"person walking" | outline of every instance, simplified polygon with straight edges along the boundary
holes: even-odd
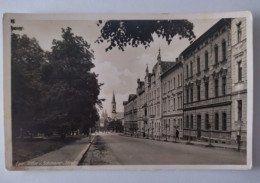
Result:
[[[179,140],[179,132],[176,128],[175,141],[176,143],[178,138]]]

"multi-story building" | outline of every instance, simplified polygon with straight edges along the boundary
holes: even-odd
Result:
[[[130,94],[128,98],[128,101],[124,101],[123,103],[124,107],[124,131],[126,134],[130,134],[132,135],[136,133],[138,128],[137,127],[137,95],[135,94]]]
[[[247,132],[247,60],[246,37],[246,19],[242,18],[226,19],[220,20],[183,51],[175,62],[166,62],[161,60],[160,49],[157,57],[157,61],[150,74],[147,65],[146,74],[143,82],[138,79],[137,96],[137,115],[138,125],[135,127],[143,134],[151,138],[171,137],[175,135],[176,128],[179,130],[179,136],[188,139],[196,139],[208,141],[210,139],[217,143],[237,143],[240,138],[244,147],[246,144]],[[126,103],[125,113],[130,110],[127,107],[134,97],[132,95]]]
[[[184,74],[184,137],[194,139],[202,139],[207,140],[210,138],[219,143],[230,143],[231,135],[231,105],[232,101],[231,96],[231,25],[231,19],[221,19],[181,53],[181,55],[183,60]]]
[[[237,136],[241,136],[242,145],[246,146],[247,132],[246,134],[247,128],[247,55],[246,22],[246,18],[235,18],[237,19],[232,19],[231,24],[231,39],[232,53],[231,57],[232,69],[231,75],[232,73],[232,124],[231,122],[232,128],[232,134],[231,138],[234,143],[237,139]]]
[[[175,137],[177,129],[179,132],[179,137],[183,137],[183,109],[182,111],[183,105],[183,75],[182,62],[177,59],[176,60],[176,61],[172,67],[171,67],[167,70],[161,75],[162,89],[162,119],[163,123],[162,124],[162,132],[163,136],[168,138],[173,137]]]
[[[141,136],[139,135],[145,136],[145,127],[147,123],[147,107],[146,102],[145,87],[145,83],[139,79],[137,79],[137,113],[137,128],[138,128],[137,132],[139,136]]]
[[[148,112],[148,117],[149,115],[148,122],[148,133],[147,135],[153,138],[160,138],[162,134],[162,111],[161,106],[162,102],[161,91],[161,75],[169,68],[174,64],[174,62],[164,61],[161,60],[161,56],[159,48],[159,53],[157,57],[157,62],[154,66],[152,70],[152,73],[150,75],[148,69],[146,72],[146,78],[148,81],[150,80],[148,87],[147,86],[148,92],[147,90],[148,98],[147,102]]]

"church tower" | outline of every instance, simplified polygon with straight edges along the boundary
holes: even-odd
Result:
[[[115,116],[116,112],[117,114],[116,109],[116,104],[114,92],[113,90],[113,96],[112,101],[111,105],[112,103],[112,113],[111,117]]]

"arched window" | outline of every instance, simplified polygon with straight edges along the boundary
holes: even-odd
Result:
[[[218,62],[218,45],[216,45],[214,49],[215,59],[215,64],[219,63]]]
[[[200,57],[198,57],[197,60],[197,73],[200,73]]]
[[[226,113],[224,113],[226,112],[222,113],[222,130],[226,130],[227,126],[226,121]]]
[[[206,50],[205,55],[205,69],[208,69],[208,52]]]
[[[215,115],[215,130],[219,130],[219,116],[217,112]]]
[[[226,61],[226,42],[224,39],[222,42],[222,61]]]
[[[191,115],[190,118],[190,128],[193,129],[193,115]]]

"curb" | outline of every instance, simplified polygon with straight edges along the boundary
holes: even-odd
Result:
[[[212,148],[227,149],[236,150],[237,152],[237,147],[232,147],[218,146],[214,144],[213,145],[214,147]],[[199,146],[207,148],[209,148],[205,146],[209,144],[200,144],[195,142],[195,143],[191,141],[192,145],[197,146]],[[124,135],[120,135],[122,136],[135,138],[139,138],[139,137]],[[182,141],[179,141],[178,143],[186,145],[186,142]],[[242,152],[246,152],[246,149],[242,148],[239,150]],[[140,138],[140,139],[155,140],[157,139],[144,138]],[[163,142],[173,142],[171,141],[164,141],[160,140]]]
[[[96,136],[97,135],[93,135],[93,138],[92,138],[90,143],[82,150],[76,158],[71,165],[73,165],[78,166],[80,163],[85,153],[87,153],[94,140]]]

